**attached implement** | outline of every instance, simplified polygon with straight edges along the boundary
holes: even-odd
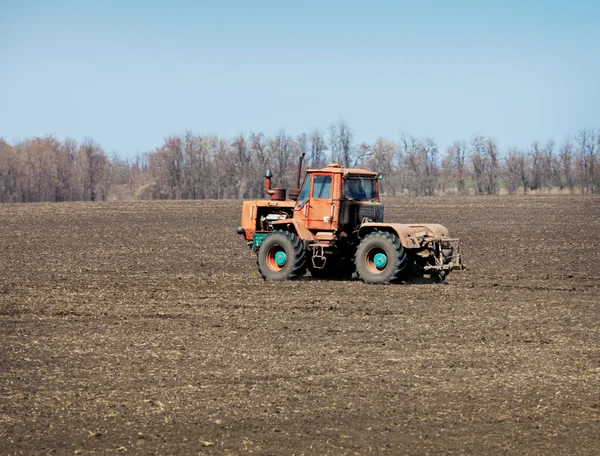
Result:
[[[313,277],[321,279],[348,279],[355,273],[364,283],[387,284],[403,281],[413,275],[428,275],[437,281],[442,281],[451,270],[463,269],[458,239],[449,237],[448,230],[440,224],[412,224],[384,223],[384,207],[379,198],[379,185],[382,175],[363,169],[344,168],[337,164],[330,164],[324,169],[308,169],[302,187],[295,189],[272,188],[270,170],[266,174],[266,193],[270,195],[270,200],[243,201],[242,218],[238,233],[243,235],[251,249],[257,253],[258,270],[265,279],[274,280],[294,279],[303,276],[308,270]],[[298,188],[300,181],[302,157],[298,169]]]

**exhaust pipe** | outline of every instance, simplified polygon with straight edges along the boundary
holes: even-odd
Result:
[[[265,191],[271,198],[271,200],[281,201],[286,199],[286,189],[280,188],[272,188],[272,183],[271,181],[273,176],[270,170],[267,170],[265,174]]]
[[[270,169],[267,169],[265,173],[265,192],[269,195],[273,196],[276,192],[276,190],[272,189],[271,185],[273,184],[271,182],[273,175]]]
[[[303,152],[300,157],[299,160],[297,172],[297,183],[296,188],[300,188],[301,174],[302,170],[302,166],[303,160],[305,156],[305,153]]]
[[[269,168],[265,173],[265,193],[271,196],[271,200],[284,200],[288,197],[293,200],[296,200],[300,192],[300,183],[302,171],[302,165],[305,154],[306,153],[302,153],[299,159],[297,173],[297,185],[295,189],[272,188],[272,179],[273,175]]]

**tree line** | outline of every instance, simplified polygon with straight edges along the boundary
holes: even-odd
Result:
[[[274,137],[260,133],[240,134],[230,139],[212,135],[198,135],[191,132],[167,137],[159,147],[132,159],[122,160],[116,155],[109,157],[100,145],[90,139],[79,142],[71,139],[59,140],[52,136],[30,138],[11,144],[0,138],[0,202],[75,201],[93,201],[147,199],[191,199],[264,198],[264,170],[272,169],[277,187],[295,187],[298,158],[305,154],[305,167],[319,168],[333,162],[348,167],[360,167],[384,172],[383,195],[429,196],[442,194],[487,195],[527,193],[533,191],[562,190],[566,192],[600,193],[600,131],[590,128],[582,129],[558,144],[552,138],[544,142],[533,141],[529,149],[511,148],[502,149],[495,139],[487,136],[474,136],[468,140],[458,140],[442,150],[432,138],[403,135],[396,140],[379,138],[373,143],[356,143],[353,130],[341,119],[327,130],[292,136],[282,129]]]

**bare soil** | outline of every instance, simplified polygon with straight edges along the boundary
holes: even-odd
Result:
[[[466,270],[451,273],[444,284],[417,281],[404,285],[374,286],[355,281],[318,281],[310,277],[283,283],[264,282],[257,271],[255,257],[235,230],[239,222],[240,201],[151,202],[0,205],[0,454],[7,454],[323,454],[599,454],[600,439],[600,197],[538,196],[534,197],[386,199],[387,221],[443,223],[461,241]]]

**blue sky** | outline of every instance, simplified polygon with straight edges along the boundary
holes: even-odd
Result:
[[[397,139],[402,132],[434,138],[442,149],[453,141],[481,134],[495,137],[502,146],[527,147],[533,140],[562,139],[584,127],[600,127],[600,2],[596,1],[307,1],[298,2],[272,1],[12,1],[0,0],[0,136],[10,141],[51,133],[61,139],[92,137],[110,154],[114,152],[124,158],[160,147],[164,137],[190,130],[199,134],[216,134],[227,137],[261,131],[271,136],[283,127],[291,136],[319,129],[326,133],[329,125],[342,117],[354,130],[356,142],[373,142],[378,136]]]

